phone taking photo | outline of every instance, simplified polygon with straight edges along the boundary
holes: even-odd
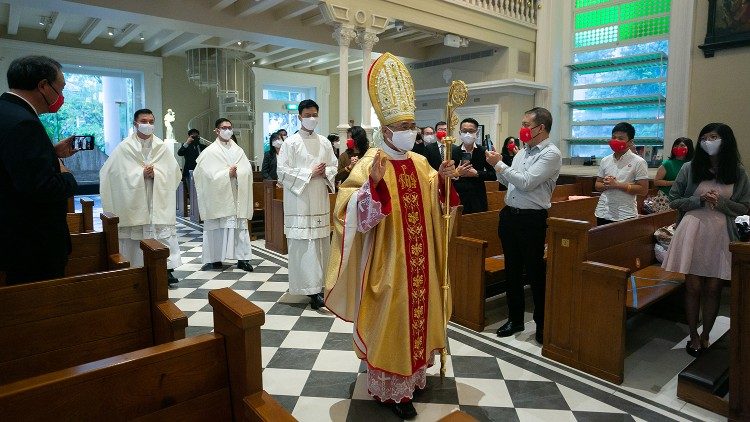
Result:
[[[73,148],[76,150],[93,150],[95,145],[94,144],[94,135],[77,135],[74,137]]]
[[[462,165],[469,163],[471,160],[471,158],[472,154],[468,152],[463,152],[462,155],[460,163]]]

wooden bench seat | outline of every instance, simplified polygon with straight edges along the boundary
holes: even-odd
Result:
[[[544,342],[542,352],[547,357],[614,383],[622,383],[624,375],[626,320],[628,316],[652,306],[662,299],[683,288],[684,276],[662,270],[654,255],[654,232],[659,228],[673,223],[677,215],[673,211],[636,218],[596,227],[590,222],[553,218],[548,219],[548,241],[549,253],[547,271]]]
[[[501,243],[497,233],[499,220],[498,211],[484,212],[458,216],[456,224],[456,236],[451,243],[451,262],[453,310],[452,321],[476,331],[483,331],[485,326],[485,299],[505,292],[505,266]],[[590,198],[554,202],[549,211],[549,216],[567,218],[574,217],[588,219],[593,222],[597,198]],[[502,195],[504,204],[505,191],[497,193]]]
[[[165,342],[185,337],[187,318],[168,298],[166,274],[166,261],[169,255],[168,248],[156,240],[141,241],[145,267],[122,269],[4,287],[0,288],[0,384],[6,383]]]
[[[209,302],[213,308],[215,332],[165,343],[0,386],[0,404],[4,419],[16,421],[64,420],[137,420],[290,421],[295,419],[262,389],[261,344],[260,326],[264,323],[263,311],[230,289],[225,288],[209,292]]]

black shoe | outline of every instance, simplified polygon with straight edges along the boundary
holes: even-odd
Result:
[[[251,264],[250,264],[248,260],[239,260],[237,266],[237,268],[244,270],[248,272],[253,272],[253,268]]]
[[[169,286],[172,286],[178,283],[179,283],[179,281],[173,274],[173,270],[167,270],[168,277],[167,281]]]
[[[538,326],[535,335],[535,340],[541,345],[543,345],[543,338],[544,340],[543,332],[543,328],[540,328]]]
[[[508,321],[497,330],[496,334],[500,337],[506,337],[511,336],[515,333],[520,332],[524,330],[524,325],[521,323],[516,323]]]
[[[417,416],[417,412],[411,400],[406,402],[398,403],[384,403],[398,418],[407,420],[415,418]]]
[[[313,310],[317,310],[320,308],[325,306],[323,298],[322,293],[318,293],[320,294],[307,295],[310,297],[310,305]]]
[[[210,265],[212,265],[212,269],[222,269],[223,267],[223,266],[222,262],[214,262]]]
[[[703,351],[703,348],[692,348],[690,345],[691,343],[689,339],[686,345],[686,351],[689,355],[693,357],[697,357],[700,356]]]

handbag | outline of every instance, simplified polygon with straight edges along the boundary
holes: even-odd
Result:
[[[644,199],[643,205],[643,209],[645,214],[650,214],[657,213],[670,210],[669,201],[668,197],[661,191],[659,190],[656,195],[649,196]]]

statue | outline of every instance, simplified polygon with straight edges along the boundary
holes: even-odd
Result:
[[[172,109],[168,109],[164,117],[164,123],[166,130],[166,134],[164,139],[174,139],[174,135],[172,123],[175,121],[175,114]]]

